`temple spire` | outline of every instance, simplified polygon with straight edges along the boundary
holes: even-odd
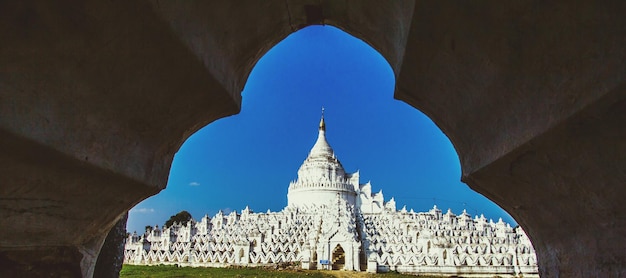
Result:
[[[334,152],[328,143],[326,139],[325,132],[325,128],[326,130],[324,115],[325,109],[322,107],[321,119],[319,123],[319,128],[318,137],[316,142],[310,152],[307,160],[312,157],[324,157],[324,162],[328,158],[334,158]]]
[[[323,106],[321,109],[321,118],[319,126],[319,130],[324,131],[325,131],[325,127],[324,114],[324,110],[325,110]]]

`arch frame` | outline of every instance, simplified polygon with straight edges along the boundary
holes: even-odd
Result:
[[[464,182],[508,211],[527,232],[537,250],[541,276],[626,276],[626,256],[619,247],[626,245],[626,217],[620,205],[626,194],[625,181],[626,93],[623,73],[626,69],[624,3],[548,3],[520,2],[513,5],[399,1],[345,1],[267,1],[239,6],[228,1],[142,2],[102,3],[98,1],[46,3],[2,3],[0,26],[18,26],[0,30],[2,42],[0,100],[0,160],[6,209],[0,212],[0,226],[13,228],[0,231],[0,260],[18,267],[2,272],[10,276],[26,269],[45,272],[58,271],[41,263],[45,254],[59,252],[57,265],[65,265],[72,273],[90,277],[104,236],[126,209],[164,188],[173,155],[188,136],[212,121],[239,112],[242,87],[257,59],[282,38],[306,25],[330,23],[366,41],[387,59],[397,75],[395,96],[428,115],[451,140],[461,160]],[[321,13],[308,13],[306,7],[317,6]]]

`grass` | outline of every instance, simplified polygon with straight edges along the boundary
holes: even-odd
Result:
[[[261,277],[276,278],[307,277],[316,278],[359,277],[363,278],[372,277],[405,278],[414,278],[418,276],[393,273],[377,274],[373,274],[362,272],[332,271],[304,270],[271,270],[260,268],[206,268],[200,267],[196,268],[190,267],[180,267],[163,265],[153,266],[146,266],[124,265],[120,273],[120,278],[127,278],[148,277],[152,278],[177,277],[220,277],[253,278],[263,278]]]
[[[146,266],[124,265],[120,273],[121,278],[149,277],[153,278],[172,277],[235,277],[242,278],[247,277],[251,278],[258,277],[287,278],[294,277],[300,277],[304,276],[314,278],[328,278],[333,276],[325,275],[319,272],[314,272],[280,271],[268,270],[260,268],[227,268],[179,267],[166,265],[150,266]]]

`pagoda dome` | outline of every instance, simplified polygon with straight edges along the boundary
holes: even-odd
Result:
[[[338,198],[344,199],[348,204],[355,204],[356,192],[358,188],[358,175],[346,173],[341,163],[335,155],[333,150],[326,139],[326,127],[323,112],[319,125],[319,131],[317,140],[313,146],[305,160],[298,170],[298,178],[290,183],[288,195],[288,204],[298,206],[315,206],[327,203]]]

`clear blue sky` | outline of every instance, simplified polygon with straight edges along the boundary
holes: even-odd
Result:
[[[240,114],[218,120],[198,131],[185,142],[174,158],[167,186],[161,193],[143,201],[130,211],[127,231],[143,232],[145,225],[161,225],[172,215],[187,209],[197,221],[206,214],[212,216],[218,211],[242,210],[247,205],[256,212],[279,211],[287,205],[287,189],[290,181],[296,179],[298,169],[316,140],[321,109],[324,105],[328,140],[348,173],[360,170],[362,184],[370,180],[375,193],[382,189],[386,200],[394,196],[399,210],[405,205],[417,211],[426,211],[436,204],[443,210],[450,208],[458,215],[465,207],[471,215],[481,214],[496,220],[500,217],[514,226],[514,220],[494,203],[470,189],[460,181],[460,166],[457,154],[449,140],[427,116],[403,102],[393,99],[394,75],[388,63],[378,52],[362,41],[334,27],[328,26],[311,26],[292,34],[274,47],[260,59],[250,75],[243,92],[242,110]]]

